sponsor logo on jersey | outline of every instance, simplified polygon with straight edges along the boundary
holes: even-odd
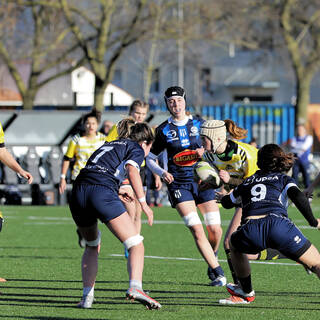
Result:
[[[198,136],[199,135],[199,131],[198,127],[194,126],[192,126],[190,130],[190,134],[188,135],[193,136]]]
[[[187,136],[187,132],[185,128],[181,129],[179,129],[179,133],[180,137],[184,138],[185,137]]]
[[[187,149],[174,155],[173,160],[174,163],[179,166],[191,166],[195,164],[198,160],[198,156],[196,151],[195,150],[191,150]]]
[[[172,139],[177,137],[177,132],[175,130],[171,130],[167,132],[166,135],[169,139]]]

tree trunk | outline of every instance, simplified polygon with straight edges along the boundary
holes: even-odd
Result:
[[[37,91],[37,89],[31,89],[29,88],[23,96],[23,109],[26,110],[32,110],[36,95]]]
[[[94,107],[99,111],[103,112],[104,110],[104,96],[105,92],[108,82],[102,82],[104,81],[97,77],[95,77],[95,81],[94,98]]]
[[[305,123],[307,120],[307,111],[310,100],[310,87],[312,76],[309,72],[309,74],[304,73],[304,77],[297,77],[297,96],[296,113],[295,111],[296,117],[296,124],[301,123]]]

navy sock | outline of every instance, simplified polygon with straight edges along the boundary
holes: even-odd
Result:
[[[220,276],[224,276],[224,272],[222,268],[220,267],[222,266],[219,266],[215,268],[214,267],[213,271],[216,277]]]

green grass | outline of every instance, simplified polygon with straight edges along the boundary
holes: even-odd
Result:
[[[249,319],[320,319],[320,296],[319,281],[315,275],[308,276],[302,267],[289,260],[279,260],[270,265],[259,263],[252,264],[252,278],[256,295],[256,301],[246,306],[225,307],[218,304],[218,300],[228,296],[225,288],[214,288],[207,285],[206,266],[196,248],[190,233],[183,225],[175,210],[168,208],[155,209],[155,220],[162,222],[150,227],[144,224],[142,233],[145,238],[145,252],[144,289],[150,291],[150,295],[158,300],[163,306],[162,310],[148,311],[138,303],[130,303],[123,298],[128,285],[128,279],[126,271],[126,261],[123,255],[123,247],[104,226],[100,225],[102,232],[102,245],[99,263],[99,270],[95,292],[96,302],[91,310],[80,310],[74,307],[82,295],[80,264],[82,250],[78,247],[75,228],[67,207],[1,206],[6,220],[0,236],[0,277],[6,278],[8,282],[0,283],[0,320],[5,319]],[[319,231],[307,227],[306,220],[291,206],[290,215],[308,238],[320,249]],[[222,246],[220,252],[221,265],[225,269],[227,277],[231,280]],[[226,228],[233,212],[222,210],[223,227]],[[319,217],[320,201],[316,200],[312,204],[315,212]],[[177,258],[192,258],[187,260]]]

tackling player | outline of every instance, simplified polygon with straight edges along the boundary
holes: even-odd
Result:
[[[320,228],[320,219],[316,219],[313,214],[308,200],[298,187],[293,179],[284,173],[290,170],[294,162],[293,154],[286,154],[277,144],[267,144],[258,151],[258,166],[260,170],[237,187],[230,194],[223,197],[221,203],[226,208],[231,208],[240,203],[242,207],[241,227],[231,235],[230,244],[232,263],[240,284],[227,284],[227,290],[232,296],[226,299],[220,299],[219,304],[246,304],[255,300],[255,293],[252,287],[250,266],[246,254],[255,254],[266,248],[273,248],[278,250],[287,257],[304,265],[320,278],[320,255],[318,251],[288,217],[287,209],[288,205],[288,198],[292,201],[308,222],[310,226]]]

